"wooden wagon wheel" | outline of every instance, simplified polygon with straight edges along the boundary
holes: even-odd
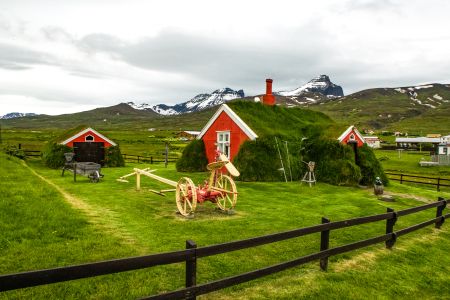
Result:
[[[176,188],[176,203],[179,213],[184,216],[188,216],[195,211],[197,203],[197,193],[196,188],[194,184],[190,178],[186,177],[182,177],[178,182]]]
[[[237,200],[237,189],[235,184],[233,180],[230,176],[224,175],[221,174],[217,181],[216,186],[211,188],[222,193],[218,196],[216,200],[217,205],[221,210],[226,211],[234,208],[236,204]]]

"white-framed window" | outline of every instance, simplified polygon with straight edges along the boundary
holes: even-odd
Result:
[[[352,142],[353,141],[355,140],[355,135],[352,133],[349,138]]]
[[[88,135],[85,137],[85,141],[88,142],[93,142],[94,140],[94,136],[90,135]]]
[[[219,131],[221,132],[217,132],[217,148],[220,152],[224,154],[229,158],[230,158],[230,132],[228,131]]]

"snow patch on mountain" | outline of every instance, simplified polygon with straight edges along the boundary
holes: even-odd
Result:
[[[214,91],[210,94],[206,93],[198,95],[186,102],[185,102],[171,106],[163,104],[156,105],[147,107],[144,109],[150,109],[159,114],[166,115],[174,115],[199,111],[222,104],[228,101],[236,99],[245,97],[244,91],[240,90],[236,91],[228,87],[220,89]]]

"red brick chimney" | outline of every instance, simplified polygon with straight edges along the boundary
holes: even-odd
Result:
[[[271,79],[266,79],[266,93],[263,97],[263,102],[265,105],[269,105],[271,106],[275,105],[275,98],[273,94],[272,93],[272,84],[273,80]]]

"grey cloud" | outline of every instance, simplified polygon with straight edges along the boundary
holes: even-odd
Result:
[[[25,70],[31,68],[32,65],[39,64],[44,64],[51,65],[56,64],[55,59],[51,56],[45,53],[40,52],[21,47],[3,43],[0,42],[0,67],[3,68],[13,70]]]
[[[108,34],[98,33],[93,33],[95,34],[90,34],[83,37],[83,38],[76,42],[76,44],[79,48],[79,49],[88,53],[102,52],[106,52],[112,54],[119,52],[121,48],[123,48],[126,44],[125,42],[113,36]]]
[[[234,42],[232,38],[226,40],[186,34],[179,32],[169,31],[163,32],[155,37],[143,39],[136,43],[127,43],[111,35],[99,34],[93,34],[85,37],[78,42],[79,47],[88,53],[103,52],[134,66],[145,69],[187,75],[191,78],[196,78],[204,81],[215,82],[218,86],[227,85],[242,88],[249,86],[259,86],[261,79],[267,76],[276,77],[279,82],[301,81],[300,73],[305,76],[316,76],[320,72],[318,66],[331,62],[332,45],[327,42],[327,33],[309,23],[308,28],[309,35],[306,35],[303,29],[299,29],[274,37],[274,43],[260,43]]]
[[[49,41],[54,41],[73,42],[75,39],[68,32],[61,28],[56,26],[46,26],[48,27],[41,28],[41,31],[44,35]]]

